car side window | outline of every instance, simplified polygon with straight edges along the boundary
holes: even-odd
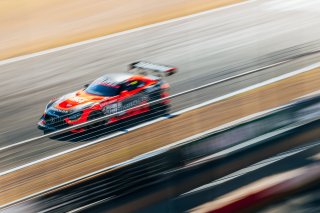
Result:
[[[123,90],[131,91],[143,86],[144,84],[144,82],[142,81],[134,80],[132,81],[126,82],[124,85]]]

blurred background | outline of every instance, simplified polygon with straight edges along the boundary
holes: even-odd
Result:
[[[281,212],[319,212],[320,146],[319,118],[320,114],[320,12],[320,1],[288,0],[218,0],[99,0],[86,1],[81,0],[2,0],[0,4],[0,97],[0,211],[5,212]],[[106,126],[106,119],[120,117],[122,112],[98,117],[98,121],[86,121],[80,124],[85,128],[95,125],[93,129],[83,132],[75,132],[80,128],[71,126],[45,135],[36,126],[50,100],[83,89],[85,85],[106,74],[127,72],[129,64],[141,60],[177,68],[178,73],[161,78],[170,84],[170,110],[165,112],[152,102],[148,103],[154,110]]]

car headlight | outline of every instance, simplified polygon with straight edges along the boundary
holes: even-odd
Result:
[[[97,103],[91,102],[87,102],[89,103],[82,104],[78,106],[75,107],[74,110],[77,111],[83,110],[91,107]]]
[[[46,110],[52,106],[54,104],[55,100],[53,102],[52,100],[46,105],[45,110]]]
[[[74,113],[69,116],[68,116],[70,120],[75,120],[81,117],[82,113],[82,111],[80,112]]]

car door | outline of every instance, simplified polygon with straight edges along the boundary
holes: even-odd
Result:
[[[145,84],[146,83],[140,80],[131,80],[129,81],[124,83],[121,88],[120,98],[119,103],[121,103],[121,108],[129,113],[138,114],[145,111],[145,110],[139,108],[132,110],[136,113],[133,113],[130,109],[137,106],[147,102],[148,100],[148,96],[143,89]]]

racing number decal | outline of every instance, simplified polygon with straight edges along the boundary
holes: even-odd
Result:
[[[105,114],[113,114],[117,112],[124,111],[134,107],[148,100],[149,99],[147,95],[143,94],[138,94],[140,95],[135,95],[126,99],[121,102],[114,103],[106,105],[102,110]],[[122,113],[124,114],[126,112]]]
[[[109,104],[104,107],[103,107],[102,111],[106,114],[113,114],[119,111],[118,109],[122,107],[118,105],[122,105],[122,104],[120,101],[119,103],[115,103]]]
[[[86,101],[87,99],[80,97],[75,96],[75,97],[70,98],[70,100],[78,103],[82,103]]]

